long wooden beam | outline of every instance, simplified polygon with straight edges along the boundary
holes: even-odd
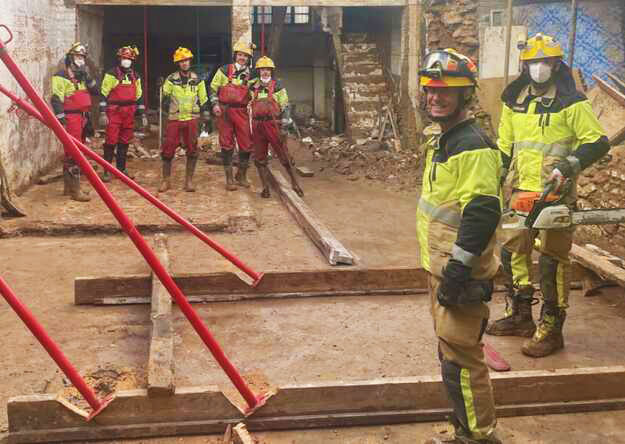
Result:
[[[609,259],[601,255],[574,244],[573,244],[570,255],[573,260],[580,263],[583,266],[593,271],[605,280],[612,281],[625,289],[625,269],[611,263]]]
[[[233,273],[228,272],[207,274],[181,274],[172,276],[190,301],[196,303],[227,302],[256,299],[272,299],[341,296],[386,296],[426,293],[428,288],[427,274],[423,269],[411,268],[390,268],[388,269],[347,269],[289,272],[267,272],[258,287],[251,288]],[[151,301],[151,280],[149,276],[139,275],[126,275],[128,276],[80,277],[75,279],[74,294],[75,304],[80,305],[88,304],[101,305],[144,304]],[[573,265],[573,281],[577,283],[585,278],[585,271],[579,266]],[[503,277],[499,274],[496,278],[496,284],[503,284]],[[536,277],[539,271],[534,270]]]
[[[410,268],[394,268],[390,269],[344,269],[294,272],[267,272],[257,287],[252,288],[240,279],[236,274],[228,272],[208,274],[181,274],[173,276],[175,282],[191,301],[206,302],[229,301],[246,299],[337,295],[378,294],[411,294],[417,290],[427,288],[427,275],[422,269]],[[75,279],[74,291],[75,304],[83,304],[147,303],[150,299],[151,289],[151,280],[149,276],[136,276],[127,276],[95,278],[85,277]]]
[[[170,396],[174,394],[175,387],[174,340],[172,313],[172,300],[170,295],[158,278],[152,272],[151,315],[152,326],[148,362],[148,383],[147,392],[150,397]],[[163,234],[157,234],[154,238],[154,247],[157,257],[166,270],[170,271],[170,264],[167,237]]]
[[[323,222],[319,219],[305,202],[305,201],[296,194],[279,171],[269,168],[270,173],[269,176],[274,189],[289,212],[331,265],[343,264],[348,265],[352,265],[355,261],[353,255],[347,249],[332,233]]]
[[[96,418],[95,423],[88,423],[58,402],[54,395],[31,395],[11,398],[8,403],[10,442],[17,443],[126,438],[194,434],[223,433],[228,424],[235,424],[243,420],[240,413],[215,386],[189,388],[177,388],[174,396],[156,399],[147,397],[147,390],[118,391],[114,401]],[[447,398],[440,378],[426,376],[355,382],[321,383],[284,387],[251,417],[244,420],[249,430],[297,429],[315,427],[329,427],[443,420],[449,414]],[[625,366],[561,369],[550,371],[522,371],[491,375],[499,416],[509,416],[620,409],[625,408]]]

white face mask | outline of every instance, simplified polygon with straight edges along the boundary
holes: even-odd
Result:
[[[129,68],[131,66],[132,62],[131,60],[127,59],[122,59],[120,63],[121,67],[125,68]]]
[[[551,78],[552,72],[552,67],[547,63],[543,61],[539,62],[536,62],[529,64],[529,73],[532,80],[537,83],[541,84],[547,82]]]
[[[85,63],[84,59],[76,59],[75,58],[74,63],[77,67],[82,67],[86,64]]]
[[[271,79],[271,75],[261,75],[261,77],[260,78],[263,83],[268,83]]]

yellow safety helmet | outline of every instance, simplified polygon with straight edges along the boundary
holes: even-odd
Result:
[[[251,58],[253,55],[253,49],[257,48],[256,47],[253,43],[247,43],[242,40],[238,40],[240,41],[236,42],[233,48],[233,54],[237,52],[240,52],[246,54]]]
[[[423,69],[419,71],[420,83],[421,87],[433,87],[437,88],[446,87],[467,87],[476,86],[477,67],[473,61],[468,57],[451,48],[434,51],[428,54],[425,58],[422,65]]]
[[[555,57],[562,58],[564,54],[561,45],[552,37],[539,33],[527,40],[520,39],[516,47],[521,50],[520,55],[520,60],[525,61]]]
[[[136,60],[137,56],[139,55],[139,51],[137,47],[133,45],[133,46],[127,45],[129,46],[124,46],[118,49],[117,54],[118,57],[132,60]]]
[[[273,60],[266,56],[262,56],[264,57],[259,58],[257,62],[255,67],[256,69],[265,68],[270,68],[275,69],[275,65],[273,61]]]
[[[87,46],[88,45],[85,45],[80,42],[75,42],[70,48],[67,53],[67,55],[79,55],[86,56],[88,51]]]
[[[178,47],[173,56],[173,62],[176,63],[189,59],[193,58],[193,54],[192,53],[189,49],[182,47]]]

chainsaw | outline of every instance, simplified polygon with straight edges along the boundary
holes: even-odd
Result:
[[[578,225],[589,225],[612,224],[625,222],[625,208],[603,209],[575,210],[562,203],[564,197],[572,184],[568,179],[561,193],[552,192],[555,184],[551,183],[542,193],[536,192],[521,192],[517,194],[516,198],[509,211],[504,214],[505,217],[517,217],[515,222],[502,224],[502,229],[563,229]]]

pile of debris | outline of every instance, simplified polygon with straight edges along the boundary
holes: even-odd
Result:
[[[399,139],[390,137],[370,137],[357,144],[352,142],[343,135],[329,135],[309,126],[301,128],[303,136],[302,144],[309,149],[313,160],[321,162],[322,166],[319,171],[329,168],[353,181],[362,180],[380,181],[394,188],[407,191],[416,190],[419,162],[419,155],[416,149],[404,151],[398,150],[399,144]]]

